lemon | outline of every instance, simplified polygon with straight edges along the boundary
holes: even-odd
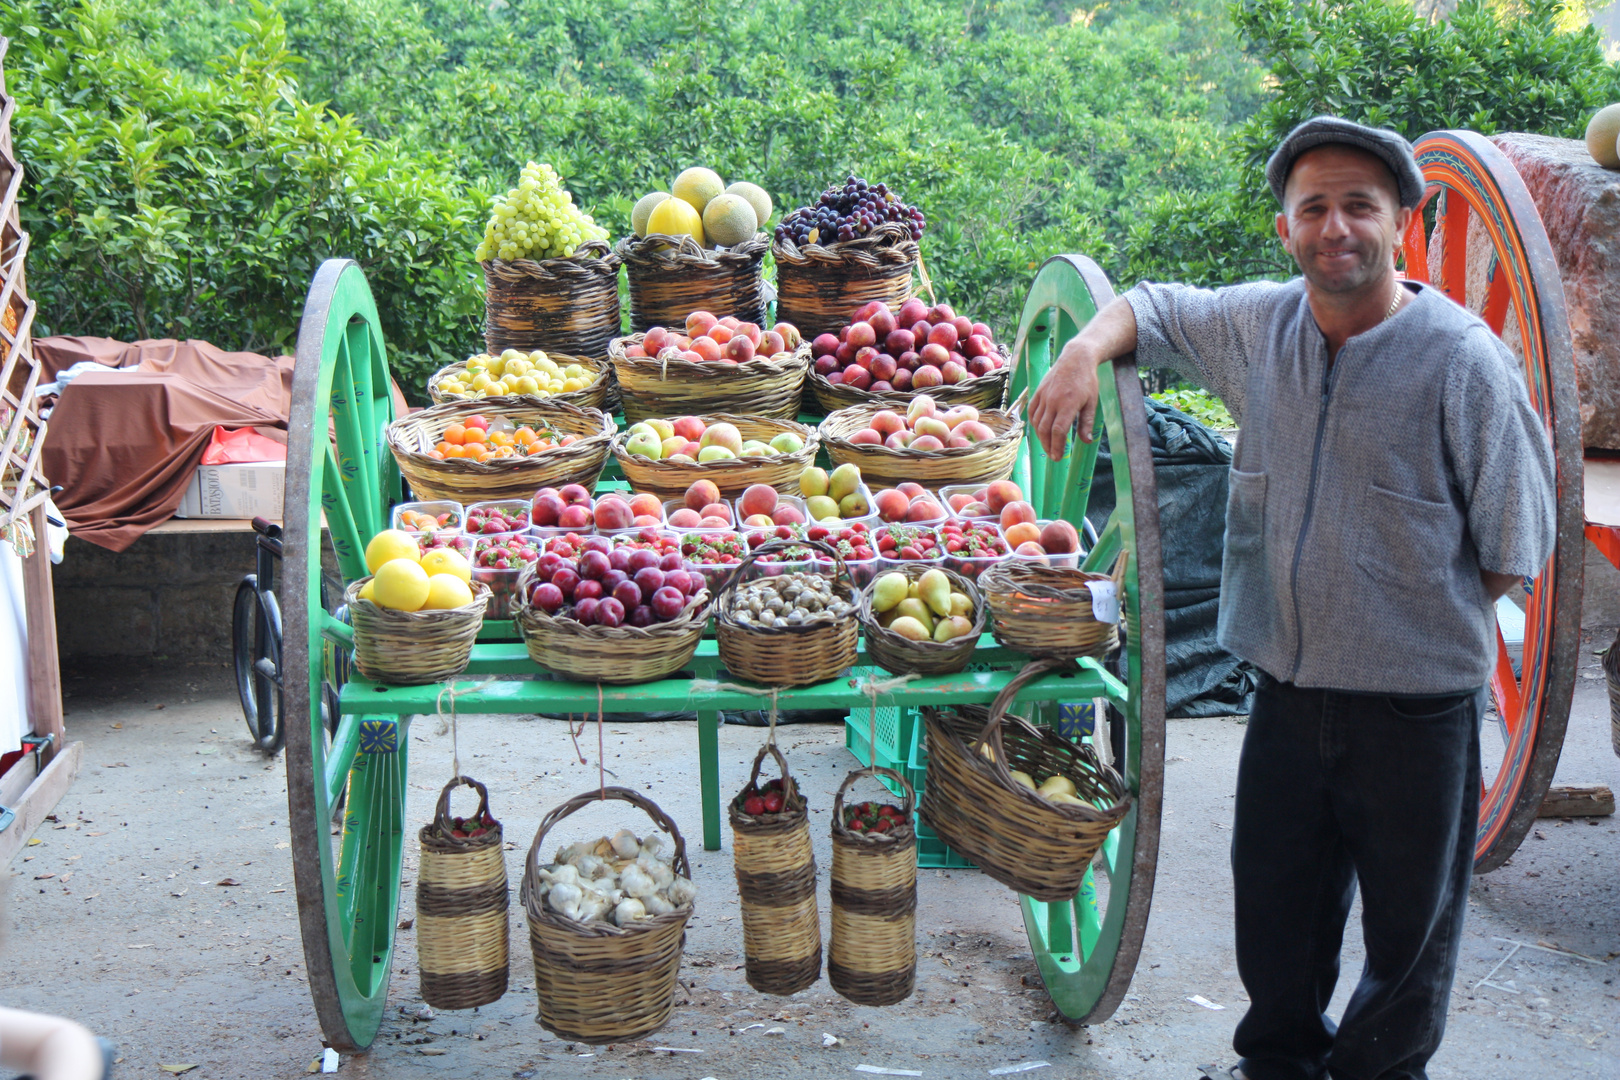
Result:
[[[428,552],[421,557],[420,564],[428,575],[450,574],[466,582],[471,582],[470,565],[465,557],[459,552],[451,548],[439,548]]]
[[[685,170],[676,178],[671,190],[676,199],[686,202],[700,214],[711,200],[724,192],[724,181],[713,171],[703,167],[693,167]],[[649,214],[648,232],[663,232],[652,224],[652,216],[665,204],[661,203]]]
[[[660,203],[653,211],[648,220],[648,233],[674,236],[691,235],[701,246],[704,242],[703,224],[699,212],[683,199],[673,198]]]
[[[403,560],[415,564],[421,555],[416,542],[411,535],[401,530],[391,529],[377,533],[368,544],[365,553],[367,567],[374,575],[385,563],[396,560]]]
[[[374,602],[374,582],[368,580],[357,593],[358,597],[365,600]]]
[[[429,597],[430,580],[426,571],[413,559],[395,559],[380,565],[373,578],[373,601],[381,607],[404,611],[418,611]]]
[[[439,573],[429,576],[426,599],[422,606],[423,609],[449,609],[462,607],[473,603],[474,597],[468,583],[459,577],[449,573]]]

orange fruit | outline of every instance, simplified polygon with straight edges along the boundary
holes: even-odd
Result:
[[[446,429],[443,436],[443,441],[455,445],[463,444],[466,430],[461,424],[451,424]]]
[[[462,429],[462,436],[461,441],[465,444],[483,443],[487,441],[487,434],[482,428],[474,427],[466,427]]]

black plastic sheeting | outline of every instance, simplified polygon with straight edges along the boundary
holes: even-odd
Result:
[[[1248,714],[1256,681],[1256,669],[1221,648],[1216,637],[1231,445],[1220,435],[1176,409],[1148,397],[1148,424],[1156,476],[1165,592],[1166,674],[1166,711],[1171,718]],[[1106,440],[1100,448],[1087,517],[1100,530],[1114,507],[1113,468]]]

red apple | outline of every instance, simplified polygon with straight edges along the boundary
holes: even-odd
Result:
[[[912,298],[905,301],[900,307],[897,319],[899,326],[909,326],[927,318],[927,305],[921,300],[917,298]]]
[[[872,374],[874,381],[873,389],[876,390],[878,382],[888,383],[899,370],[896,360],[891,356],[880,353],[872,362],[869,369]]]
[[[565,504],[591,506],[592,499],[590,490],[579,484],[569,484],[560,489],[559,495]]]
[[[872,381],[871,373],[867,368],[855,365],[846,368],[844,372],[844,383],[858,390],[865,390],[869,388]]]
[[[817,358],[833,354],[841,342],[835,334],[824,333],[817,336],[812,343],[812,355]]]
[[[913,381],[913,372],[901,366],[889,380],[896,391],[905,391],[911,388]]]
[[[867,320],[880,340],[899,325],[895,314],[886,306],[881,306],[870,314]]]
[[[533,502],[531,509],[531,523],[536,526],[549,527],[556,525],[560,514],[566,505],[557,493],[538,495]]]
[[[938,369],[950,361],[950,350],[943,345],[931,341],[919,350],[919,366],[924,365],[932,366]]]
[[[934,323],[951,322],[955,317],[955,311],[947,303],[938,303],[928,311],[926,317],[929,321]]]
[[[914,336],[909,329],[894,329],[886,335],[884,341],[884,349],[891,355],[898,358],[905,352],[913,350],[916,342]]]
[[[963,381],[969,377],[968,373],[964,365],[954,360],[945,363],[941,369],[942,377],[946,385],[954,385]]]
[[[816,373],[824,377],[842,369],[836,356],[830,355],[818,357],[814,362],[814,369]]]
[[[876,332],[869,322],[856,322],[851,325],[847,342],[857,349],[868,346],[875,346],[877,339]]]

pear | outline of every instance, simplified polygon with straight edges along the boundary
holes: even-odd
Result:
[[[805,468],[799,476],[799,486],[801,495],[805,497],[826,496],[829,490],[829,477],[826,471],[813,465]]]
[[[950,615],[966,617],[970,619],[973,613],[973,606],[971,600],[964,593],[952,592],[950,596],[951,604]]]
[[[896,607],[902,600],[906,599],[909,583],[905,575],[898,573],[887,573],[878,578],[873,587],[872,608],[875,613],[886,612]]]
[[[870,511],[870,507],[864,494],[857,490],[841,498],[838,503],[841,518],[848,519],[866,516]]]
[[[908,597],[914,599],[919,598],[919,586],[917,580],[912,580],[908,586]]]
[[[918,597],[938,616],[948,616],[952,613],[950,580],[942,570],[935,568],[925,571],[918,580]]]
[[[1051,802],[1062,805],[1082,806],[1087,805],[1076,796],[1057,792],[1052,793],[1042,794],[1044,798]]]
[[[961,616],[940,617],[934,628],[934,640],[941,643],[952,640],[970,633],[972,629],[971,621]]]
[[[926,604],[917,599],[908,598],[899,602],[895,608],[902,616],[910,617],[926,628],[930,636],[933,630],[934,619]]]
[[[814,495],[806,499],[806,507],[812,521],[821,521],[829,519],[836,519],[840,518],[838,503],[828,495]]]
[[[858,491],[861,484],[861,474],[858,466],[852,463],[845,463],[838,466],[832,473],[829,479],[829,489],[827,494],[836,501]]]
[[[1037,790],[1039,794],[1049,797],[1055,794],[1061,794],[1072,797],[1076,795],[1076,788],[1073,782],[1067,778],[1060,775],[1055,775],[1046,779]]]
[[[1011,770],[1011,776],[1016,782],[1031,790],[1035,790],[1036,786],[1032,777],[1028,774],[1018,770]]]
[[[927,641],[930,637],[927,627],[916,619],[908,616],[900,616],[891,623],[889,629],[905,638],[916,641]]]

